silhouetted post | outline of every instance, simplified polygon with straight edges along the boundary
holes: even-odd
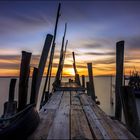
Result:
[[[38,72],[38,68],[36,68],[34,67],[32,79],[31,91],[30,104],[36,103],[35,102],[36,94],[35,96],[36,91],[34,90],[36,90],[37,76]]]
[[[17,111],[17,102],[15,101],[14,100],[15,87],[16,83],[16,79],[11,79],[9,91],[9,95],[8,102],[5,102],[4,105],[4,110],[3,117],[5,118],[10,116],[16,113]]]
[[[45,94],[49,94],[50,84],[51,76],[52,66],[54,54],[55,48],[56,43],[55,42],[57,32],[57,28],[60,15],[61,4],[59,3],[57,11],[57,13],[55,25],[54,33],[53,36],[54,34],[53,38],[52,47],[51,49],[49,62],[47,72],[44,86],[42,95],[41,99],[41,103],[43,103],[45,95]],[[48,90],[46,93],[46,89],[48,83]]]
[[[82,75],[82,87],[85,88],[85,75]]]
[[[95,101],[95,92],[93,78],[92,65],[92,63],[87,63],[88,68],[89,82],[89,87],[90,91],[89,91],[91,96],[94,101]]]
[[[48,34],[46,38],[44,46],[42,52],[38,68],[37,78],[35,94],[36,98],[35,96],[35,103],[37,103],[38,96],[41,83],[43,74],[44,72],[45,66],[47,59],[50,48],[52,42],[53,36],[49,34]]]
[[[22,52],[22,57],[20,69],[19,85],[19,89],[18,104],[18,111],[20,111],[24,109],[26,105],[27,101],[28,86],[28,82],[30,71],[30,67],[31,53],[23,51]]]
[[[127,86],[123,86],[122,88],[121,95],[122,93],[122,98],[123,108],[125,119],[127,128],[134,134],[138,137],[140,138],[140,132],[139,134],[140,128],[140,126],[138,114],[136,105],[135,96],[131,88],[132,87]]]
[[[121,120],[122,110],[121,97],[121,93],[120,93],[123,82],[123,71],[124,55],[124,41],[119,41],[121,42],[117,42],[116,45],[116,84],[115,91],[116,99],[115,114],[115,118],[120,121]]]
[[[87,95],[90,96],[92,96],[90,94],[91,92],[90,91],[89,82],[86,82],[87,91]]]
[[[76,67],[75,54],[76,53],[72,52],[73,58],[73,66],[75,74],[75,82],[79,85],[81,85],[80,80],[79,74],[78,73]]]

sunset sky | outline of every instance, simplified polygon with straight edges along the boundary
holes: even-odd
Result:
[[[134,70],[134,65],[139,72],[140,66],[140,2],[135,0],[131,1],[130,0],[120,1],[115,2],[110,0],[111,1],[98,1],[75,1],[61,2],[61,16],[59,21],[58,30],[56,41],[56,46],[54,62],[53,67],[53,74],[54,76],[57,69],[60,48],[63,35],[65,21],[68,23],[68,28],[67,33],[65,38],[69,40],[64,70],[64,75],[69,75],[73,74],[72,63],[73,63],[72,56],[72,51],[74,51],[76,56],[77,68],[80,75],[87,74],[87,62],[92,62],[94,75],[106,75],[115,74],[115,52],[116,42],[120,40],[125,40],[125,74],[128,74],[130,70]],[[32,52],[33,56],[32,55],[31,67],[38,66],[38,63],[45,39],[45,37],[48,33],[53,34],[56,15],[58,1],[51,1],[45,2],[33,1],[25,2],[27,1],[17,2],[19,1],[8,2],[0,1],[0,76],[18,76],[21,56],[21,51],[23,50]],[[47,64],[46,67],[47,70]]]

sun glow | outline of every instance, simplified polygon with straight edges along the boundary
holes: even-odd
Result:
[[[64,71],[64,75],[73,76],[75,75],[74,70],[73,68],[65,68]]]

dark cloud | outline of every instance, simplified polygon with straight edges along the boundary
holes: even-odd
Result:
[[[111,55],[112,56],[113,54],[113,56],[117,53],[113,52],[104,52],[106,53],[98,52],[88,52],[83,54],[88,55],[94,55],[101,56],[108,55],[106,56]]]

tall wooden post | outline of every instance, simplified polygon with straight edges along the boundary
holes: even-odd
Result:
[[[35,103],[37,103],[37,100],[38,96],[41,83],[43,74],[45,67],[45,66],[47,59],[50,48],[52,42],[53,36],[49,34],[48,34],[46,38],[44,46],[42,52],[38,68],[37,79],[36,86],[36,90],[34,91],[36,91],[35,95],[36,95],[35,99]]]
[[[59,3],[57,11],[56,22],[55,21],[54,35],[52,44],[52,48],[51,49],[49,62],[47,72],[44,86],[42,95],[41,99],[41,103],[43,103],[45,95],[46,94],[48,94],[49,93],[50,85],[51,76],[52,66],[54,54],[55,48],[56,43],[55,42],[57,32],[57,28],[60,15],[61,4]],[[48,83],[48,90],[46,93],[46,89]]]
[[[85,88],[85,75],[82,75],[82,87]]]
[[[140,138],[140,125],[139,118],[136,105],[135,96],[132,90],[129,86],[123,86],[122,89],[121,93],[122,97],[123,108],[126,124],[127,128],[136,136],[139,138]]]
[[[115,101],[116,99],[115,112],[115,118],[120,121],[121,120],[122,110],[121,97],[121,92],[120,94],[121,90],[121,89],[123,82],[123,71],[124,55],[124,41],[119,41],[121,42],[117,42],[116,45],[116,82],[115,93],[116,97]]]
[[[73,58],[73,66],[75,74],[75,82],[79,85],[81,85],[80,80],[79,74],[78,73],[76,67],[75,54],[76,53],[72,52]]]
[[[3,117],[6,118],[11,116],[17,112],[17,101],[14,101],[14,95],[15,91],[16,79],[11,79],[9,91],[9,97],[8,102],[5,102],[4,105],[4,110]]]
[[[92,65],[92,63],[87,63],[88,68],[89,82],[90,93],[91,92],[90,94],[93,100],[95,101],[96,97],[95,99],[95,92],[93,78]]]
[[[27,101],[28,86],[28,82],[30,70],[30,63],[31,57],[31,53],[23,51],[22,52],[22,57],[20,69],[20,73],[19,84],[19,89],[18,104],[18,111],[20,111],[24,109],[26,105]]]

